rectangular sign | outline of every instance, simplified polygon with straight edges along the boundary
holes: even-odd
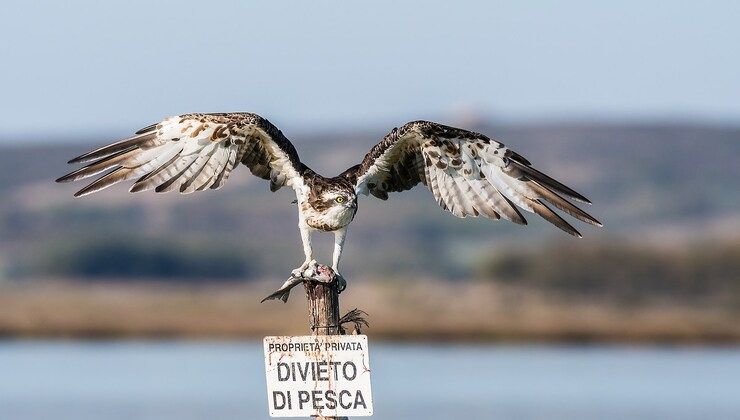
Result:
[[[263,339],[269,412],[271,417],[344,416],[369,416],[373,414],[367,335],[333,335],[331,336],[268,336]]]

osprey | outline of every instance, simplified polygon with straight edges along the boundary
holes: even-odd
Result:
[[[292,273],[299,278],[307,268],[316,268],[310,235],[314,231],[333,232],[335,236],[332,268],[341,280],[338,267],[348,227],[357,212],[358,196],[370,194],[383,200],[388,199],[388,193],[405,191],[420,183],[426,186],[442,208],[458,217],[483,217],[496,220],[502,218],[524,226],[527,222],[518,208],[535,213],[569,234],[581,237],[579,232],[550,208],[546,202],[577,219],[601,227],[600,222],[573,204],[568,199],[590,204],[589,200],[572,189],[533,168],[528,160],[502,144],[482,134],[426,121],[414,121],[394,129],[367,153],[362,161],[334,177],[328,178],[318,174],[301,162],[293,144],[269,121],[253,113],[194,113],[171,117],[137,131],[134,136],[89,152],[70,160],[71,164],[92,162],[60,178],[56,182],[75,181],[105,173],[74,195],[80,197],[96,192],[122,181],[136,179],[129,192],[138,192],[153,189],[157,192],[179,191],[184,194],[222,187],[233,169],[241,163],[248,167],[252,174],[269,181],[271,192],[288,185],[295,191],[298,208],[298,222],[306,260]]]

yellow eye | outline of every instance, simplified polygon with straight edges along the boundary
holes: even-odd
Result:
[[[335,201],[338,203],[342,203],[345,202],[346,199],[342,196],[338,196],[340,197],[336,197]]]

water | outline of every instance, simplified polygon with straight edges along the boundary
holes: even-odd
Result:
[[[370,343],[376,419],[445,419],[462,417],[476,419],[672,419],[740,419],[740,348],[728,349],[687,348],[681,349],[597,347],[442,346],[426,344],[397,345]],[[10,342],[0,342],[0,420],[52,419],[56,420],[215,419],[268,419],[261,344],[256,342],[236,343],[145,342]]]

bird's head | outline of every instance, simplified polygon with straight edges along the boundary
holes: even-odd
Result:
[[[357,209],[357,196],[352,185],[345,179],[336,177],[331,179],[317,179],[309,193],[308,199],[308,203],[315,211],[319,213],[322,220],[318,223],[328,226],[340,227],[345,226],[353,219]]]
[[[329,207],[337,209],[356,209],[357,205],[357,197],[353,188],[341,184],[335,186],[335,188],[325,190],[322,195],[322,201]]]

